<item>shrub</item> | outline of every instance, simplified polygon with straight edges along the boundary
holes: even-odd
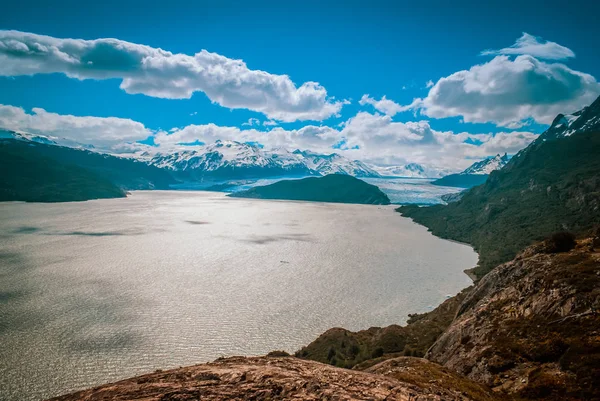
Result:
[[[372,358],[378,358],[382,356],[383,356],[384,352],[383,348],[381,347],[377,347],[372,353]]]
[[[274,351],[272,351],[267,354],[267,357],[288,357],[291,355],[285,351],[277,350]]]
[[[336,353],[335,349],[332,347],[330,347],[328,352],[327,359],[328,360],[330,361],[335,357]],[[334,364],[333,362],[332,364]]]
[[[569,232],[563,231],[565,232],[557,232],[551,235],[549,239],[546,240],[546,248],[548,253],[554,253],[567,252],[574,248],[576,244],[575,235]]]

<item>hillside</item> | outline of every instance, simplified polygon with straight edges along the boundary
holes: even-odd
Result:
[[[490,173],[504,167],[509,161],[507,154],[500,156],[499,154],[494,157],[488,158],[475,163],[460,173],[456,174],[451,174],[443,177],[432,182],[434,185],[455,187],[466,188],[470,188],[485,183]]]
[[[296,180],[283,180],[269,185],[251,188],[251,189],[230,194],[231,197],[266,199],[276,199],[310,201],[342,203],[388,205],[391,200],[377,187],[351,176],[338,174],[332,174],[322,177],[312,177]]]
[[[56,202],[71,201],[80,201],[92,199],[125,197],[125,192],[108,180],[88,170],[76,166],[63,163],[57,160],[42,156],[38,150],[39,144],[12,143],[13,141],[0,140],[0,201]]]
[[[550,240],[529,248],[513,260],[496,268],[482,279],[468,294],[460,306],[456,319],[431,348],[425,357],[454,371],[493,388],[498,392],[513,395],[516,399],[571,400],[600,400],[600,290],[600,236],[579,240],[577,244],[562,240]],[[572,245],[576,248],[566,252]]]
[[[123,196],[123,190],[148,189],[167,189],[176,182],[167,172],[139,161],[102,154],[87,150],[53,145],[30,140],[0,139],[3,157],[1,162],[3,170],[11,172],[4,175],[0,190],[4,192],[7,199],[50,201],[75,200],[110,197]]]
[[[466,191],[459,201],[425,208],[406,206],[398,208],[399,212],[428,227],[435,235],[472,244],[480,256],[479,265],[474,271],[480,278],[497,265],[513,258],[520,250],[556,231],[565,230],[580,232],[600,223],[600,98],[590,106],[575,114],[575,118],[566,119],[562,114],[558,116],[550,128],[528,147],[512,158],[503,169],[491,173],[486,183]]]

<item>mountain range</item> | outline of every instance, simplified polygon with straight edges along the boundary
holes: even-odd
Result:
[[[482,184],[486,181],[489,174],[493,171],[501,169],[508,163],[509,159],[508,155],[505,153],[502,157],[499,153],[495,156],[476,162],[463,171],[457,174],[451,174],[443,177],[432,182],[434,185],[455,187],[468,188]]]
[[[256,145],[234,141],[224,141],[218,140],[213,144],[205,145],[199,149],[187,150],[172,153],[142,154],[139,158],[151,165],[173,171],[179,178],[196,180],[203,179],[234,179],[285,176],[302,176],[336,174],[344,174],[359,177],[380,177],[377,172],[365,164],[357,160],[350,160],[336,153],[326,155],[307,151],[296,150],[291,152],[283,148],[265,150]]]

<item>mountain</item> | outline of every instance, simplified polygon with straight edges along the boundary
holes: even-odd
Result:
[[[498,393],[512,396],[517,400],[600,400],[600,315],[597,311],[600,306],[600,237],[590,237],[574,242],[567,237],[554,236],[546,241],[528,248],[513,260],[497,267],[478,282],[463,300],[452,323],[428,351],[426,358],[480,383],[491,387]]]
[[[343,203],[369,204],[386,205],[390,204],[389,198],[377,187],[352,176],[337,174],[333,174],[322,177],[312,177],[296,180],[284,180],[265,186],[254,187],[248,190],[233,193],[228,196],[233,197],[267,199],[277,199]]]
[[[33,142],[50,145],[55,145],[69,147],[79,149],[86,149],[93,150],[95,146],[80,143],[69,139],[53,136],[46,136],[34,134],[23,132],[18,132],[7,130],[0,129],[0,139],[13,139],[22,141]]]
[[[108,180],[88,170],[74,165],[70,165],[44,155],[43,145],[12,140],[0,139],[0,201],[56,202],[71,201],[80,201],[93,199],[125,197],[125,192]]]
[[[0,187],[4,200],[57,201],[80,200],[124,196],[123,190],[144,189],[167,189],[176,182],[167,172],[139,161],[102,154],[87,150],[54,145],[23,136],[16,140],[4,135],[0,140],[2,148],[2,168],[4,172]]]
[[[445,174],[447,174],[447,170],[428,166],[427,167],[417,163],[407,163],[409,164],[398,166],[373,166],[372,169],[382,176],[387,177],[395,177],[418,178],[433,178],[440,177]]]
[[[455,187],[468,188],[483,184],[487,179],[488,175],[493,171],[501,169],[508,163],[509,158],[506,152],[503,156],[497,155],[493,157],[482,160],[473,164],[462,172],[461,173],[448,175],[432,182],[434,185]]]
[[[397,209],[404,215],[430,228],[435,235],[472,244],[480,256],[479,266],[473,271],[480,277],[497,265],[511,259],[523,248],[555,231],[566,230],[580,232],[589,229],[600,222],[600,97],[593,104],[568,117],[561,115],[557,116],[550,128],[526,148],[515,155],[502,169],[492,172],[484,184],[470,189],[457,202],[425,208],[406,206]]]
[[[335,174],[344,174],[359,177],[379,177],[379,174],[365,164],[357,160],[352,161],[340,155],[335,153],[327,155],[313,153],[309,151],[294,150],[293,154],[300,157],[304,162],[304,163],[310,170],[315,171],[322,175]]]
[[[506,153],[503,156],[497,155],[493,157],[487,158],[481,161],[477,162],[473,164],[462,172],[461,174],[465,175],[469,174],[474,175],[489,175],[493,171],[499,170],[503,167],[508,163],[509,159]]]
[[[364,177],[378,177],[378,173],[359,161],[352,161],[338,154],[323,155],[310,152],[297,150],[292,152],[282,148],[267,151],[255,145],[233,141],[224,141],[218,140],[213,144],[204,146],[201,150],[189,150],[168,154],[157,154],[146,162],[152,165],[169,170],[184,178],[198,180],[206,178],[215,180],[238,179],[283,176],[295,176],[324,175],[336,173]]]

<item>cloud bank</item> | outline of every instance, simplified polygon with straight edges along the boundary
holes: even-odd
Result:
[[[322,153],[338,152],[352,159],[358,159],[378,165],[400,165],[412,162],[421,163],[429,166],[457,171],[471,164],[473,160],[505,152],[515,154],[538,136],[528,132],[505,132],[494,134],[476,134],[433,130],[428,121],[404,122],[394,122],[390,116],[377,113],[360,112],[346,121],[339,127],[308,125],[298,129],[285,129],[279,126],[263,132],[256,124],[247,129],[212,124],[190,125],[182,128],[154,131],[135,121],[121,118],[62,115],[35,108],[29,113],[19,107],[0,105],[0,128],[37,134],[61,137],[84,144],[91,144],[102,150],[118,153],[132,153],[144,151],[157,152],[169,152],[180,149],[193,149],[182,144],[199,143],[212,143],[218,139],[261,143],[268,149],[283,147],[290,150],[307,149]],[[156,146],[143,145],[137,142],[152,137]],[[333,146],[343,143],[340,149],[333,150]]]
[[[59,73],[78,79],[121,79],[120,88],[130,94],[142,94],[154,97],[173,99],[188,99],[196,92],[204,92],[212,102],[231,109],[247,109],[262,113],[270,119],[288,122],[300,120],[313,120],[320,121],[337,114],[345,102],[329,98],[325,88],[316,82],[306,82],[297,87],[288,75],[277,75],[258,70],[250,70],[242,60],[237,60],[203,50],[193,55],[175,54],[161,49],[111,38],[91,40],[58,38],[16,31],[0,30],[0,76],[12,76]]]

